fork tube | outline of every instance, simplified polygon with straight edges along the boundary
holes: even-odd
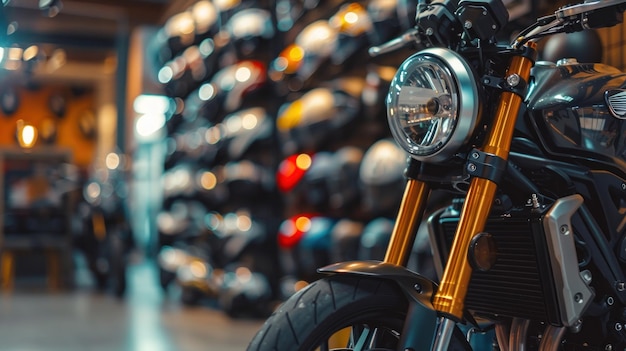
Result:
[[[477,234],[483,231],[495,196],[497,184],[484,178],[474,177],[471,181],[462,210],[458,225],[448,259],[439,288],[433,299],[434,308],[445,316],[459,320],[463,317],[464,301],[468,288],[471,272],[471,267],[467,260],[467,256],[471,240]],[[504,91],[501,96],[492,127],[487,136],[483,151],[507,160],[511,143],[517,115],[522,101],[522,97],[511,92]],[[506,76],[517,74],[524,82],[528,82],[533,61],[523,56],[514,56],[511,60]]]
[[[429,192],[428,186],[423,182],[409,178],[407,182],[396,220],[384,260],[384,262],[405,266],[407,263],[412,250],[413,244]]]

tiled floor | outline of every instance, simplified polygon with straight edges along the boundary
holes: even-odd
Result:
[[[190,351],[203,350],[226,351],[245,350],[247,344],[261,324],[262,320],[232,320],[219,311],[206,307],[183,307],[175,296],[165,295],[157,285],[151,263],[142,262],[129,267],[129,289],[125,299],[119,300],[110,295],[94,293],[91,288],[82,286],[70,292],[51,293],[41,289],[24,289],[17,285],[14,291],[0,295],[0,351]]]

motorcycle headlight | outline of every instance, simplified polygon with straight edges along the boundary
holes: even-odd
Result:
[[[480,103],[475,79],[469,66],[461,56],[451,50],[442,48],[429,48],[410,57],[402,64],[392,80],[386,103],[390,128],[396,142],[417,160],[436,162],[450,158],[471,135],[477,123]]]

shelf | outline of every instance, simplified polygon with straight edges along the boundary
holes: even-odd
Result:
[[[3,287],[12,286],[14,271],[15,254],[44,254],[55,259],[49,259],[46,265],[51,279],[58,282],[63,275],[66,286],[72,284],[71,279],[73,275],[72,254],[72,239],[71,224],[74,206],[74,191],[78,185],[68,173],[68,167],[72,161],[72,154],[69,150],[53,148],[27,151],[12,149],[0,149],[0,243],[0,256],[4,265],[2,272]]]

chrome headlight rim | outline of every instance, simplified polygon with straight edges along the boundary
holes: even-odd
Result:
[[[454,156],[462,145],[466,143],[472,135],[479,119],[480,101],[477,82],[472,70],[464,58],[457,53],[447,48],[427,48],[413,55],[403,62],[393,78],[387,100],[388,121],[393,136],[397,143],[416,160],[424,162],[439,162],[447,160]],[[412,72],[416,67],[425,62],[436,65],[449,75],[458,96],[458,111],[455,117],[455,126],[441,147],[430,153],[419,152],[403,130],[398,116],[394,116],[389,109],[394,100],[391,94],[398,94],[403,82]]]

